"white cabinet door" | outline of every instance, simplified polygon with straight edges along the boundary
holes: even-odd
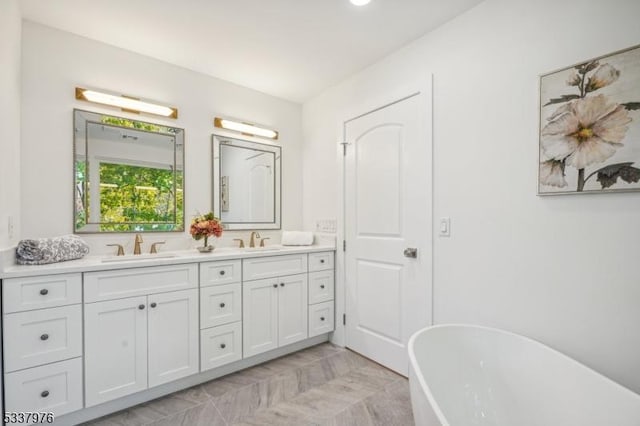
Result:
[[[198,289],[193,289],[152,295],[148,296],[148,361],[149,387],[155,386],[198,373],[199,367]]]
[[[255,355],[278,347],[278,287],[279,281],[276,279],[266,279],[243,283],[243,349],[244,357]]]
[[[241,322],[232,323],[210,328],[201,331],[201,371],[205,371],[242,359],[242,327]]]
[[[242,318],[241,314],[242,310],[242,298],[241,283],[233,283],[235,284],[209,286],[200,289],[200,327],[202,329],[240,321]]]
[[[307,274],[299,274],[278,279],[278,346],[284,346],[307,338],[308,305],[307,304],[308,282]]]
[[[118,300],[85,304],[85,377],[86,407],[92,406],[143,390],[147,388],[147,296],[143,296]]]

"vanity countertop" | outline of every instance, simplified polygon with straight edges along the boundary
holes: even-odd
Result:
[[[89,256],[76,260],[43,265],[12,265],[0,270],[0,278],[12,278],[65,273],[100,271],[129,268],[215,261],[219,260],[238,259],[305,253],[310,253],[335,250],[335,244],[319,244],[310,246],[272,246],[264,248],[247,249],[231,248],[217,248],[210,253],[199,253],[196,249],[168,252],[163,252],[154,255],[100,256]]]

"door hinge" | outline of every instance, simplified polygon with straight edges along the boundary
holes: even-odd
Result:
[[[346,251],[346,240],[343,240],[343,251]]]
[[[346,314],[343,314],[343,325],[346,325]]]
[[[344,141],[346,142],[342,142],[341,144],[343,148],[343,156],[346,156],[347,150],[347,146],[349,145],[348,142]]]

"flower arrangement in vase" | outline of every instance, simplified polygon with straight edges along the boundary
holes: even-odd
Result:
[[[215,217],[213,213],[211,212],[203,215],[197,216],[192,220],[190,228],[190,233],[195,240],[198,241],[204,238],[204,245],[196,248],[202,253],[211,252],[214,248],[214,246],[208,244],[208,238],[212,236],[219,237],[222,235],[223,230],[222,223],[219,219]]]

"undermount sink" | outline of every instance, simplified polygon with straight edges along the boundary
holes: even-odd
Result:
[[[270,251],[277,251],[282,250],[282,247],[274,246],[268,246],[264,247],[260,247],[248,248],[244,248],[244,251],[248,251],[250,252],[257,251],[255,252]]]
[[[165,253],[163,254],[148,254],[134,255],[116,256],[112,256],[104,258],[100,261],[103,263],[117,262],[138,261],[155,259],[159,259],[174,258],[178,256],[173,253]]]

